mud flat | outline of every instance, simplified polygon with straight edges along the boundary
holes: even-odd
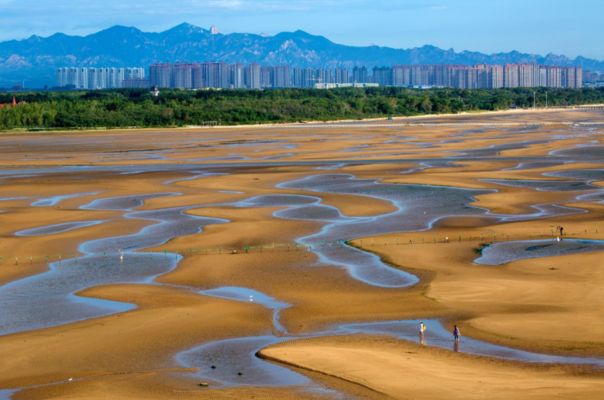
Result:
[[[604,391],[603,257],[604,221],[602,144],[604,115],[596,111],[559,110],[418,118],[404,120],[237,128],[0,135],[0,297],[0,398],[213,398],[217,399],[452,398],[595,398]],[[456,343],[449,333],[454,323],[462,329],[462,340]],[[422,341],[418,337],[419,320],[429,327]]]

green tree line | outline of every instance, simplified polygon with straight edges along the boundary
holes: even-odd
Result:
[[[222,125],[291,122],[314,120],[354,119],[393,116],[407,116],[434,113],[454,113],[467,111],[507,109],[514,106],[524,108],[532,107],[534,94],[538,106],[545,106],[546,96],[549,106],[562,106],[583,104],[604,103],[604,89],[528,89],[524,88],[487,90],[432,89],[426,90],[384,87],[380,88],[343,88],[330,90],[288,89],[258,91],[242,90],[207,90],[199,91],[165,90],[157,97],[153,97],[147,90],[126,90],[51,92],[28,92],[15,94],[20,104],[16,107],[5,107],[0,110],[0,130],[21,129],[49,129],[68,128],[75,129],[101,127],[113,128],[124,127],[160,127],[198,125],[214,122]],[[0,103],[11,104],[13,93],[0,94]]]

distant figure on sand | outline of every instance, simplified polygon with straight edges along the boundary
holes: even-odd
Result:
[[[426,325],[422,322],[424,321],[420,321],[419,332],[419,340],[421,345],[424,345],[425,343],[425,337]]]
[[[458,341],[460,338],[460,331],[457,325],[454,325],[453,331],[452,332],[455,340]]]

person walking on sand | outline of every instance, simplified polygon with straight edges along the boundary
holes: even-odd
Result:
[[[420,321],[419,328],[419,340],[421,345],[424,345],[425,343],[425,337],[426,325],[422,322],[424,321]]]
[[[460,331],[457,325],[454,325],[453,331],[452,331],[455,341],[458,341],[460,338]]]

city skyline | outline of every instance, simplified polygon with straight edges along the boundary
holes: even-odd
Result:
[[[57,86],[64,88],[93,90],[100,89],[131,88],[170,88],[194,90],[210,88],[229,89],[319,88],[323,89],[350,86],[362,86],[413,87],[417,88],[446,87],[462,89],[489,89],[529,87],[566,88],[583,88],[583,71],[581,67],[564,67],[549,65],[525,64],[481,64],[472,66],[441,64],[396,65],[388,67],[375,67],[371,69],[364,67],[324,69],[291,67],[287,65],[275,66],[265,66],[254,63],[250,64],[213,62],[201,63],[158,63],[150,65],[148,77],[144,68],[138,67],[121,68],[109,67],[64,67],[57,70]]]
[[[301,29],[343,44],[359,46],[375,44],[395,48],[411,48],[429,44],[445,49],[476,51],[494,53],[516,50],[533,54],[561,54],[570,57],[582,56],[604,59],[604,49],[593,39],[601,36],[604,30],[598,20],[604,11],[604,3],[594,0],[583,0],[579,6],[566,0],[524,2],[517,0],[489,3],[488,7],[478,0],[440,0],[432,2],[402,1],[395,3],[383,0],[370,1],[356,0],[337,1],[291,0],[287,2],[272,0],[175,0],[169,4],[154,0],[144,2],[108,0],[102,3],[84,3],[73,0],[18,0],[0,0],[0,22],[4,28],[0,34],[0,41],[25,38],[34,35],[47,36],[57,32],[84,35],[116,24],[136,27],[148,31],[160,31],[183,21],[208,28],[215,24],[223,33],[246,32],[273,34]]]

